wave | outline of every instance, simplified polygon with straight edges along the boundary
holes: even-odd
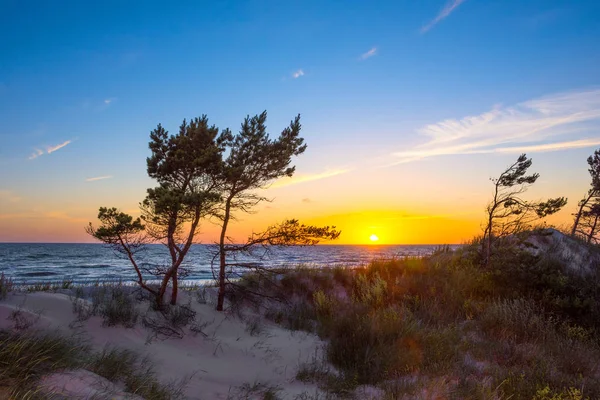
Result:
[[[36,271],[32,272],[18,272],[14,275],[17,277],[43,277],[54,276],[63,275],[62,273],[58,273],[50,271]]]
[[[0,271],[19,280],[31,279],[46,281],[68,279],[78,280],[131,279],[134,273],[127,260],[116,255],[111,249],[95,245],[72,245],[66,244],[56,245],[20,244],[16,247],[12,244],[0,244]],[[257,267],[289,267],[304,265],[313,267],[338,265],[347,266],[363,265],[374,259],[408,256],[421,256],[432,253],[437,246],[318,246],[305,248],[295,247],[282,249],[274,248],[265,257],[262,253],[255,256],[240,255],[228,261],[237,272]],[[192,247],[183,265],[188,273],[182,280],[189,281],[212,279],[211,261],[213,261],[211,248],[206,246]],[[168,264],[168,252],[160,245],[148,249],[139,260],[139,266],[150,269]]]
[[[71,269],[107,269],[122,268],[122,265],[106,264],[77,264],[73,265],[69,265],[68,268]]]

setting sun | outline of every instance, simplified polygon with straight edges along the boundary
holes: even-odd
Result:
[[[379,239],[377,235],[373,234],[370,236],[370,240],[373,242],[378,241]]]

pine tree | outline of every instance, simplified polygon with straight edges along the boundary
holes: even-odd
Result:
[[[538,173],[526,175],[532,164],[532,160],[526,157],[525,153],[518,157],[516,162],[512,164],[496,178],[491,179],[494,185],[494,197],[486,208],[487,219],[482,242],[482,252],[484,265],[488,265],[491,257],[493,240],[517,233],[529,228],[534,221],[557,212],[566,204],[567,200],[563,197],[556,198],[541,202],[533,202],[525,200],[520,196],[540,178]]]

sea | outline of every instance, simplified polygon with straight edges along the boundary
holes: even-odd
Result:
[[[78,283],[105,281],[132,281],[134,277],[131,265],[125,256],[102,244],[82,244],[0,243],[0,272],[18,284],[53,282],[68,280]],[[335,266],[351,267],[364,265],[375,259],[390,259],[411,256],[419,257],[428,255],[440,247],[437,245],[319,245],[307,247],[282,247],[258,248],[250,254],[238,254],[227,262],[237,264],[233,268],[241,273],[251,267],[260,266],[265,268],[304,266],[310,267]],[[218,266],[217,249],[215,245],[192,245],[183,265],[185,272],[184,281],[202,283],[213,279],[212,265]],[[150,270],[168,264],[169,254],[165,246],[153,243],[135,256],[138,264]],[[146,274],[147,279],[151,279],[152,275]]]

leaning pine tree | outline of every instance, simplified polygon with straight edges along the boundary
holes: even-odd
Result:
[[[522,153],[518,159],[501,173],[498,178],[490,179],[494,185],[494,193],[493,198],[486,208],[486,222],[482,244],[483,265],[488,265],[492,254],[492,246],[494,241],[500,238],[515,234],[529,228],[534,221],[557,212],[567,203],[567,198],[559,197],[537,202],[530,201],[523,199],[522,194],[526,192],[528,188],[536,182],[539,177],[538,172],[527,176],[528,170],[532,164],[532,160]]]
[[[227,230],[235,212],[251,212],[256,205],[268,199],[257,192],[276,180],[283,177],[291,177],[295,171],[295,166],[290,165],[292,157],[302,154],[306,148],[304,141],[299,135],[301,127],[299,115],[281,133],[277,138],[271,139],[266,130],[266,122],[267,114],[264,112],[253,117],[246,117],[237,136],[229,135],[226,143],[228,154],[225,158],[221,175],[221,194],[222,198],[220,218],[221,230],[219,241],[219,269],[217,278],[219,286],[217,310],[223,310],[226,287],[228,282],[227,265],[227,253],[246,250],[256,245],[313,245],[324,239],[335,239],[341,234],[332,227],[324,227],[320,228],[301,224],[296,220],[288,220],[270,227],[260,234],[252,235],[244,245],[232,245],[227,235]]]
[[[220,133],[216,126],[209,126],[207,117],[203,116],[182,124],[178,134],[172,136],[160,125],[150,133],[151,140],[149,146],[152,153],[147,160],[147,171],[149,176],[157,181],[158,187],[148,189],[146,197],[140,205],[142,216],[136,219],[113,208],[101,208],[98,215],[101,225],[96,228],[90,223],[86,230],[90,235],[109,245],[115,250],[126,255],[135,270],[138,284],[154,296],[158,307],[162,307],[167,287],[172,284],[171,304],[176,304],[180,269],[185,258],[195,240],[202,219],[213,214],[221,198],[217,189],[223,164],[222,157],[225,141],[232,135],[226,130]],[[168,250],[168,261],[165,266],[157,266],[150,269],[141,265],[135,256],[149,242],[158,242],[164,244]],[[160,282],[158,286],[147,285],[143,272],[155,276]]]
[[[587,238],[589,243],[594,236],[597,224],[595,216],[598,212],[598,209],[600,205],[600,149],[597,149],[587,160],[589,167],[588,171],[591,177],[591,183],[588,191],[578,204],[578,210],[575,214],[574,223],[571,231],[571,235],[581,234]],[[580,227],[580,222],[584,222],[584,227]],[[590,235],[589,228],[592,228],[592,235]],[[591,216],[592,221],[589,220]]]

